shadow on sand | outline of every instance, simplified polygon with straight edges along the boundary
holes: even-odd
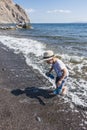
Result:
[[[42,97],[43,97],[47,99],[52,98],[56,95],[53,95],[52,91],[53,92],[52,90],[47,90],[36,87],[28,87],[23,90],[19,89],[15,89],[11,91],[12,94],[16,96],[18,96],[22,94],[27,94],[25,95],[31,98],[35,98],[38,99],[38,100],[41,105],[45,105],[45,104],[41,98]]]

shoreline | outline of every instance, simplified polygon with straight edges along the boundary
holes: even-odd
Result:
[[[41,88],[45,86],[49,87],[51,84],[48,80],[43,77],[38,71],[29,66],[25,63],[25,59],[22,54],[14,54],[12,50],[10,50],[3,45],[0,44],[0,126],[1,130],[3,129],[10,130],[18,130],[32,130],[59,130],[57,129],[64,130],[82,130],[84,129],[82,128],[87,126],[85,124],[81,125],[82,123],[82,119],[84,118],[85,119],[82,114],[82,110],[79,109],[75,107],[71,109],[69,103],[65,103],[61,96],[55,96],[51,94],[52,90],[48,89],[45,90]]]

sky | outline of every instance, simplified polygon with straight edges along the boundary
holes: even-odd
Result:
[[[23,8],[24,8],[28,15],[30,19],[30,22],[33,23],[64,23],[81,22],[87,22],[87,0],[13,0],[14,2],[18,4]]]

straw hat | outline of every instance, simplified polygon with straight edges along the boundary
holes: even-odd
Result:
[[[49,50],[45,52],[44,51],[43,57],[43,61],[46,61],[51,59],[55,56],[54,55],[53,51]]]

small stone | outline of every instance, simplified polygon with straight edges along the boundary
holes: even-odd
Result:
[[[36,117],[36,120],[39,122],[41,122],[41,118],[40,117]]]
[[[2,71],[5,71],[7,69],[3,68],[2,67]]]

